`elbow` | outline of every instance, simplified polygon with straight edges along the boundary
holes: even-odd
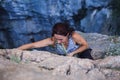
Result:
[[[86,44],[86,48],[87,50],[89,46],[87,45],[89,44]]]
[[[85,50],[89,48],[88,44],[84,44],[84,48]]]

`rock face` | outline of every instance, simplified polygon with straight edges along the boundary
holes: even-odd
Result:
[[[62,80],[60,79],[65,80],[120,80],[120,70],[119,72],[120,66],[120,56],[110,56],[103,59],[93,60],[76,58],[74,57],[61,56],[51,53],[43,51],[24,51],[13,49],[0,49],[0,80]]]
[[[109,24],[110,13],[109,7],[108,5],[111,0],[68,0],[33,0],[35,1],[29,0],[0,0],[0,42],[0,46],[2,45],[3,48],[12,48],[17,47],[23,44],[32,42],[40,40],[49,36],[50,36],[52,26],[57,22],[66,22],[70,23],[71,27],[73,27],[77,30],[81,30],[85,32],[96,32],[101,33],[108,32]],[[104,31],[103,29],[104,27]]]

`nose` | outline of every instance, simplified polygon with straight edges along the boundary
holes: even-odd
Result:
[[[57,43],[62,43],[62,40],[57,40]]]

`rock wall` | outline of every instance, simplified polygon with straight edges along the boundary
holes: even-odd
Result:
[[[110,16],[111,11],[107,8],[109,8],[108,3],[109,5],[110,0],[86,0],[75,0],[77,1],[71,0],[56,0],[58,1],[52,0],[33,0],[35,1],[29,0],[1,0],[0,3],[0,21],[0,45],[1,45],[5,48],[12,48],[17,47],[23,44],[32,42],[40,40],[49,36],[50,36],[52,26],[57,22],[63,21],[64,22],[69,22],[71,26],[78,30],[86,32],[94,32],[103,33],[108,31],[103,31],[106,30],[108,30],[106,26],[104,30],[102,28],[106,25],[103,24],[108,24]]]
[[[120,56],[110,56],[103,59],[93,60],[76,58],[74,57],[61,56],[47,52],[43,51],[24,51],[13,49],[1,49],[0,52],[0,79],[3,80],[27,80],[62,80],[60,79],[67,80],[120,80]],[[17,62],[17,59],[19,59],[19,62]],[[14,58],[13,56],[14,54]]]

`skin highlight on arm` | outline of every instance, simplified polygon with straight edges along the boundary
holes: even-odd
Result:
[[[35,48],[39,48],[44,47],[49,45],[53,45],[53,40],[52,42],[51,38],[49,38],[39,41],[33,43],[25,44],[17,48],[18,49],[23,50]]]
[[[88,47],[88,45],[85,39],[79,34],[75,32],[72,34],[73,40],[74,38],[75,43],[80,45],[80,47],[71,53],[67,55],[69,56],[72,56],[78,53],[80,53],[87,49]]]

